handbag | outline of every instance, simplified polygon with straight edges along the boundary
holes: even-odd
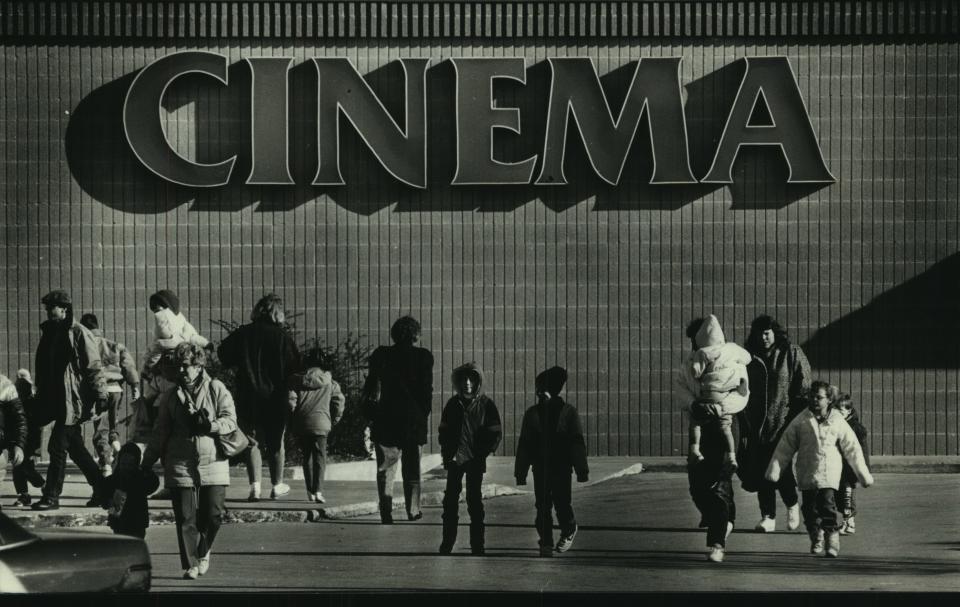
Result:
[[[228,459],[237,456],[249,447],[249,441],[246,435],[238,428],[227,434],[220,434],[216,436],[216,444],[219,452]]]

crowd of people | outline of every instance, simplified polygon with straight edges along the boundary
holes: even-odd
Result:
[[[104,337],[94,313],[75,321],[71,296],[58,289],[41,298],[47,314],[36,353],[34,376],[22,369],[14,382],[0,374],[0,480],[10,455],[18,506],[44,511],[59,508],[67,454],[76,463],[94,492],[87,506],[102,506],[115,532],[144,537],[148,524],[147,497],[161,485],[152,465],[162,461],[164,495],[172,501],[184,578],[194,579],[208,572],[213,545],[223,520],[231,457],[246,463],[251,501],[261,500],[261,450],[266,454],[273,500],[286,495],[284,434],[291,431],[301,447],[308,500],[322,503],[327,436],[343,413],[346,401],[338,383],[318,360],[305,360],[286,330],[282,299],[268,293],[252,308],[251,321],[230,333],[216,350],[221,364],[236,371],[234,392],[206,371],[212,344],[186,320],[175,293],[162,289],[148,299],[155,320],[154,339],[139,367],[123,345]],[[757,493],[761,518],[755,529],[764,533],[776,530],[777,492],[786,506],[788,530],[799,528],[801,513],[815,554],[839,555],[839,533],[855,533],[855,487],[872,485],[865,448],[866,433],[848,396],[824,381],[813,381],[809,362],[776,320],[766,315],[754,319],[744,348],[726,341],[719,320],[712,315],[692,321],[685,331],[693,346],[678,375],[690,420],[688,468],[689,490],[707,531],[708,560],[721,563],[736,517],[732,476],[739,476],[743,490]],[[381,523],[393,524],[393,485],[399,467],[408,521],[421,520],[421,451],[426,442],[433,395],[433,354],[418,344],[422,329],[416,319],[405,315],[391,326],[392,345],[378,347],[371,355],[360,404],[370,423],[376,461]],[[571,502],[572,478],[588,482],[587,446],[577,409],[560,396],[569,374],[556,365],[536,375],[536,404],[525,411],[516,448],[514,479],[522,486],[532,468],[540,556],[569,551],[578,529]],[[485,554],[484,513],[481,488],[487,457],[498,449],[502,436],[501,418],[494,400],[483,391],[483,371],[470,361],[452,371],[453,396],[444,404],[438,429],[443,465],[447,472],[440,554],[452,553],[456,540],[464,478],[472,554]],[[126,385],[132,391],[134,413],[128,443],[120,445],[115,412]],[[46,479],[34,467],[42,428],[52,422]],[[90,419],[94,422],[96,461],[85,446],[81,426]],[[33,504],[28,485],[43,488],[40,500]],[[560,527],[559,539],[554,543],[554,512]]]

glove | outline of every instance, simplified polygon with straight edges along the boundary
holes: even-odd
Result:
[[[10,449],[11,463],[12,467],[19,466],[24,460],[24,453],[22,448],[18,446],[14,446]]]
[[[212,427],[211,421],[209,420],[205,409],[200,409],[193,415],[193,429],[194,435],[200,436],[210,434]]]
[[[583,472],[585,473],[577,473],[577,481],[581,483],[588,482],[589,478],[589,473],[587,472]]]
[[[526,477],[518,477],[520,476],[516,477],[516,483],[518,486],[522,486],[527,484],[527,482]]]

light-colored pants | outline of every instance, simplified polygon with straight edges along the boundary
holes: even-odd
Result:
[[[403,483],[405,503],[408,519],[421,514],[420,502],[421,492],[421,475],[420,460],[422,447],[418,445],[408,445],[403,448],[376,444],[376,452],[378,468],[377,475],[377,482],[381,513],[392,510],[393,488],[397,468],[399,462]]]

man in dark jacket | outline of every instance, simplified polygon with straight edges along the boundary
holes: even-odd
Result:
[[[41,325],[42,335],[36,354],[36,399],[41,409],[55,421],[48,445],[50,463],[42,499],[31,507],[36,510],[57,510],[64,479],[67,454],[79,466],[89,484],[95,488],[103,478],[99,468],[84,444],[80,425],[92,417],[97,402],[105,402],[108,398],[97,341],[87,328],[75,321],[70,296],[62,290],[55,290],[41,298],[49,319]]]
[[[377,347],[369,359],[369,374],[364,386],[364,401],[376,403],[371,414],[372,426],[372,438],[375,444],[378,467],[377,480],[381,521],[385,524],[392,524],[393,485],[398,462],[400,463],[408,521],[422,519],[420,504],[420,460],[421,448],[427,441],[427,419],[431,411],[432,397],[432,377],[434,358],[429,350],[415,346],[421,332],[420,324],[412,317],[406,316],[397,320],[390,330],[394,345]]]
[[[265,443],[272,485],[271,498],[276,499],[289,493],[290,488],[283,480],[285,457],[283,438],[288,414],[288,398],[287,381],[291,375],[301,370],[301,355],[294,341],[284,329],[285,315],[281,298],[272,292],[258,301],[251,315],[252,322],[240,327],[228,335],[219,346],[217,353],[223,366],[237,368],[235,395],[238,423],[250,442],[249,457],[246,463],[251,487],[248,499],[253,502],[260,498],[260,479],[262,463],[258,441]]]
[[[459,500],[465,474],[467,487],[466,499],[470,518],[470,538],[471,550],[474,555],[483,555],[485,551],[484,524],[485,515],[481,491],[482,478],[486,470],[486,459],[499,445],[502,435],[501,418],[493,400],[481,392],[483,373],[477,364],[470,362],[455,369],[452,374],[452,382],[457,393],[446,404],[442,412],[438,433],[443,463],[447,471],[447,480],[443,503],[443,539],[439,550],[442,555],[451,553],[456,540],[459,515]]]
[[[15,386],[6,376],[0,374],[0,482],[4,479],[6,473],[7,455],[9,451],[9,460],[14,468],[21,465],[25,457],[25,449],[27,438],[27,423],[25,413]]]
[[[518,485],[525,485],[528,471],[532,466],[537,511],[536,524],[540,540],[540,555],[550,557],[554,549],[552,508],[555,509],[562,534],[556,545],[556,552],[566,552],[570,547],[578,529],[571,503],[571,471],[575,469],[578,482],[588,482],[589,473],[583,430],[577,410],[558,396],[567,380],[567,371],[557,365],[536,376],[536,389],[538,404],[528,409],[524,415],[515,458],[515,477]]]

